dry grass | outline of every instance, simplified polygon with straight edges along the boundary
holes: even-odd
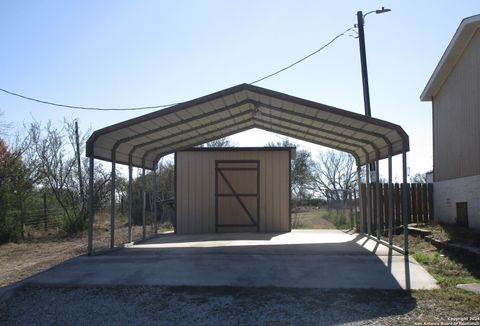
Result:
[[[432,223],[420,225],[417,227],[431,231],[434,239],[441,241],[447,241],[466,244],[480,247],[480,231],[466,228],[454,225],[440,224],[432,222]]]
[[[298,225],[294,228],[303,229],[336,229],[336,226],[332,222],[327,219],[328,213],[326,209],[307,209],[303,208],[297,213]],[[292,221],[295,217],[295,213],[292,213]]]
[[[59,263],[68,259],[85,253],[86,244],[85,240],[78,238],[70,238],[72,239],[44,240],[37,240],[20,243],[11,243],[0,245],[0,286],[5,286],[9,284],[14,283],[47,269]]]
[[[426,269],[438,282],[442,289],[435,290],[421,290],[413,291],[412,295],[416,298],[418,305],[415,310],[422,316],[421,321],[425,323],[432,322],[432,323],[447,322],[449,317],[471,317],[480,316],[480,307],[477,302],[480,302],[480,294],[475,294],[456,288],[456,285],[468,283],[480,283],[480,261],[476,258],[449,251],[439,249],[420,237],[409,235],[409,247],[410,255]],[[394,236],[394,243],[403,247],[403,235]],[[440,234],[443,232],[438,227],[436,234]]]
[[[25,240],[19,243],[9,243],[0,245],[0,287],[8,285],[19,281],[48,269],[68,259],[87,253],[87,232],[81,232],[72,236],[50,235]],[[101,215],[94,226],[94,250],[99,251],[108,249],[110,244],[110,238],[109,219]],[[116,245],[122,245],[128,241],[127,225],[118,221],[115,229],[116,237]],[[134,241],[142,238],[142,226],[133,226],[132,233]],[[158,231],[160,232],[169,230],[169,225],[159,225]],[[151,227],[147,227],[147,237],[153,234]]]

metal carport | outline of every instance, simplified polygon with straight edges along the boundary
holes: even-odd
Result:
[[[362,167],[374,162],[388,158],[389,245],[392,246],[393,187],[392,180],[392,157],[402,153],[403,173],[403,183],[407,184],[406,163],[406,154],[409,150],[409,137],[400,126],[389,122],[344,110],[248,84],[241,84],[227,89],[97,130],[91,136],[87,141],[86,154],[90,159],[89,176],[89,210],[88,255],[93,254],[93,182],[94,158],[112,162],[112,187],[111,248],[114,244],[115,186],[115,163],[129,165],[129,241],[131,241],[132,201],[131,191],[132,183],[132,167],[142,168],[143,185],[142,190],[145,194],[145,169],[155,170],[158,161],[165,155],[254,128],[258,128],[349,153],[353,155],[357,164],[357,175],[359,179]],[[408,252],[407,213],[407,187],[403,187],[403,214],[405,241],[404,252]],[[367,216],[362,216],[362,220],[367,219],[367,230],[360,230],[372,236],[370,227],[372,207],[367,190]],[[145,222],[145,200],[143,200],[142,218]],[[369,173],[366,173],[366,184],[370,184]],[[377,227],[377,240],[380,241],[380,232]],[[379,181],[379,167],[375,173]],[[145,223],[143,223],[143,235],[145,238]],[[380,207],[377,203],[376,211],[380,212]]]

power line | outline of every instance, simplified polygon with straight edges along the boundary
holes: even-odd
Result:
[[[178,104],[178,103],[169,104],[165,104],[152,106],[138,107],[116,108],[111,108],[89,107],[77,106],[57,103],[38,99],[30,97],[16,93],[0,88],[0,91],[18,97],[31,101],[37,102],[43,104],[72,109],[86,110],[109,111],[125,111],[144,110],[160,108],[164,108]]]
[[[281,69],[266,76],[256,80],[250,83],[252,85],[257,83],[274,76],[284,71],[289,69],[298,64],[304,61],[314,55],[318,53],[327,47],[339,38],[344,35],[348,32],[354,28],[348,28],[348,29],[334,37],[334,38],[324,45],[315,51],[302,58],[291,64]]]
[[[129,111],[146,110],[164,108],[179,104],[180,103],[164,104],[151,106],[137,107],[113,108],[91,107],[78,106],[58,103],[42,100],[17,93],[4,89],[0,88],[0,92],[1,91],[7,94],[31,101],[47,105],[71,109],[84,110],[109,111]],[[255,84],[272,77],[282,72],[287,70],[300,63],[304,61],[323,50],[334,42],[339,38],[344,35],[354,28],[349,28],[341,33],[337,35],[331,40],[320,48],[304,57],[285,67],[268,75],[254,81],[249,84],[251,85]]]

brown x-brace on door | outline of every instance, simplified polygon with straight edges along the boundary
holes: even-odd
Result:
[[[248,231],[259,230],[259,206],[260,203],[259,160],[215,160],[215,167],[216,171],[215,178],[215,232]]]

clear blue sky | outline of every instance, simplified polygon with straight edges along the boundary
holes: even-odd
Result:
[[[424,172],[432,167],[431,105],[419,101],[419,96],[460,22],[463,18],[480,13],[480,2],[476,1],[269,1],[5,1],[0,4],[0,87],[29,96],[62,103],[87,106],[122,107],[175,103],[191,99],[241,83],[250,82],[287,65],[318,48],[355,23],[357,10],[370,11],[384,6],[393,10],[387,14],[367,16],[365,30],[373,116],[400,124],[410,136],[411,148],[409,159],[411,173]],[[357,38],[345,36],[320,53],[299,65],[257,85],[360,113],[364,112]],[[4,114],[3,119],[18,126],[32,120],[60,122],[63,118],[78,118],[82,129],[97,129],[147,112],[87,112],[56,108],[25,101],[0,93],[0,109]],[[232,138],[239,146],[264,145],[257,139],[274,140],[279,138],[251,131],[246,135]]]

